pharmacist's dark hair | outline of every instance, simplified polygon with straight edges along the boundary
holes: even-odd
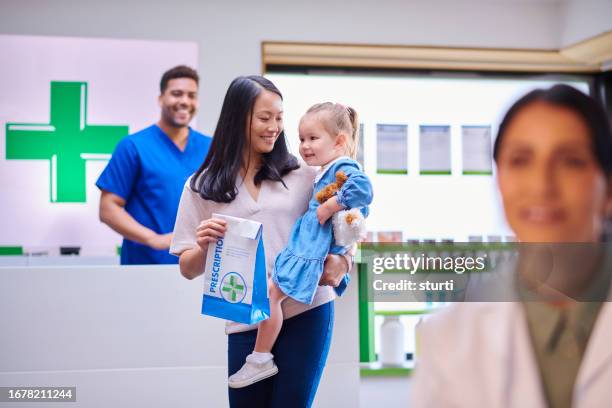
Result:
[[[199,76],[195,70],[185,65],[180,65],[172,68],[165,72],[162,76],[160,83],[160,94],[163,94],[167,88],[169,81],[173,79],[185,78],[189,78],[194,80],[199,85]]]
[[[203,163],[190,180],[190,188],[199,193],[202,198],[217,202],[228,203],[233,201],[237,194],[236,181],[243,161],[243,150],[247,145],[246,140],[252,136],[246,133],[251,127],[253,109],[256,99],[264,90],[275,93],[282,99],[281,93],[271,81],[261,76],[240,76],[232,81],[226,93],[219,118],[208,153]],[[287,188],[281,177],[300,167],[297,159],[289,153],[285,137],[284,131],[281,131],[271,152],[262,155],[262,166],[255,176],[255,184],[259,185],[263,180],[270,180],[280,182]]]
[[[575,113],[582,119],[589,129],[594,155],[607,178],[612,177],[612,132],[608,118],[602,106],[593,98],[568,85],[558,84],[548,89],[537,89],[529,92],[512,105],[501,122],[498,131],[493,150],[493,157],[497,161],[507,128],[519,112],[534,103],[543,102],[554,106],[568,109]]]

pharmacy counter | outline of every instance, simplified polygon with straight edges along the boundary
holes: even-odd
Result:
[[[190,282],[181,277],[177,266],[55,266],[51,267],[0,267],[0,387],[14,387],[55,386],[76,387],[76,403],[54,403],[53,407],[87,408],[128,407],[227,407],[226,373],[227,343],[222,320],[200,316],[202,277]],[[335,330],[328,362],[315,403],[316,407],[358,406],[359,387],[357,288],[355,283],[336,303]],[[18,403],[19,408],[40,407],[40,403]]]

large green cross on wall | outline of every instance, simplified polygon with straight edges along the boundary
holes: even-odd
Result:
[[[87,82],[60,82],[52,81],[51,86],[51,112],[49,124],[6,123],[6,158],[21,160],[50,160],[50,170],[51,202],[86,202],[86,193],[85,168],[86,160],[107,160],[120,140],[128,134],[128,126],[87,125]]]

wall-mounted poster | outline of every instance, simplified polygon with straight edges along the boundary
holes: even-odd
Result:
[[[385,124],[377,124],[377,173],[382,174],[408,174],[408,150],[407,125]]]
[[[59,37],[0,35],[0,90],[0,187],[2,194],[0,205],[4,223],[0,231],[0,247],[23,247],[29,252],[62,246],[80,247],[92,255],[114,255],[122,237],[100,222],[98,212],[100,193],[94,182],[106,165],[117,142],[126,135],[152,125],[159,119],[160,111],[158,104],[160,78],[165,71],[181,63],[196,68],[198,59],[197,43],[188,42],[152,41]]]
[[[420,151],[420,174],[425,175],[451,175],[451,155],[450,132],[450,126],[445,125],[441,126],[432,126],[420,125],[420,137],[419,141]]]
[[[492,175],[492,169],[491,126],[467,126],[462,126],[462,143],[463,175]]]

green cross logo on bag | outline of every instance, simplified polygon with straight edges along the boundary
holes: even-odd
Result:
[[[234,272],[229,272],[231,273],[226,274],[222,280],[221,286],[222,288],[221,293],[224,299],[229,302],[233,303],[237,303],[241,302],[244,298],[246,294],[246,290],[245,289],[246,285],[243,278],[239,274]]]

